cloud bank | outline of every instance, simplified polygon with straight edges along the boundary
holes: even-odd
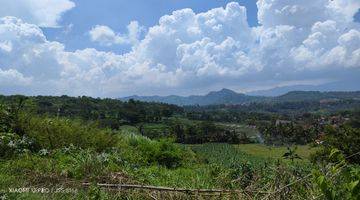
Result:
[[[53,41],[48,41],[39,27],[41,23],[28,22],[15,17],[0,18],[0,91],[5,90],[9,91],[13,87],[20,91],[19,87],[28,94],[61,94],[117,97],[132,94],[166,94],[175,93],[188,94],[197,91],[205,91],[226,87],[242,90],[249,90],[257,88],[303,82],[324,82],[344,80],[350,77],[360,77],[360,25],[352,19],[360,7],[359,0],[339,0],[335,1],[321,0],[261,0],[257,2],[259,26],[251,27],[247,24],[246,9],[237,3],[229,3],[223,8],[216,8],[203,13],[195,13],[190,9],[177,10],[160,18],[158,24],[148,29],[141,39],[141,26],[136,22],[130,22],[126,35],[117,33],[107,26],[99,25],[89,31],[90,40],[106,46],[126,44],[132,44],[131,51],[121,55],[110,52],[99,51],[95,49],[85,49],[72,52],[66,51],[63,44]],[[12,86],[11,82],[22,83]]]

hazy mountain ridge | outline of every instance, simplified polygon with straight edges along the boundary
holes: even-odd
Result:
[[[240,104],[254,102],[277,101],[317,101],[331,99],[360,99],[360,91],[348,92],[330,92],[308,91],[292,91],[280,96],[273,97],[255,96],[247,95],[240,93],[227,89],[221,89],[223,90],[209,92],[208,94],[204,95],[179,96],[175,95],[163,96],[137,96],[137,95],[121,98],[119,99],[126,101],[132,99],[141,101],[154,102],[159,102],[171,104],[182,105],[205,105],[228,104]]]
[[[160,102],[179,105],[200,105],[223,104],[238,104],[262,100],[266,97],[255,96],[251,96],[240,93],[237,93],[231,90],[227,89],[223,89],[219,91],[212,91],[205,95],[192,95],[187,97],[174,95],[164,96],[137,96],[137,95],[121,98],[121,100],[127,100],[131,99],[143,101],[154,102]]]
[[[282,95],[274,98],[275,100],[282,101],[312,101],[329,100],[331,99],[336,100],[351,99],[355,99],[360,100],[360,91],[351,91],[347,92],[337,91],[322,92],[318,91],[292,91]]]
[[[281,86],[269,89],[252,91],[246,93],[247,95],[256,96],[263,96],[274,97],[286,94],[286,93],[294,91],[318,91],[322,92],[335,91],[347,92],[348,91],[360,91],[360,83],[357,77],[356,79],[349,77],[349,80],[331,82],[318,85],[311,85],[303,84],[287,86]],[[358,84],[353,84],[356,83]]]

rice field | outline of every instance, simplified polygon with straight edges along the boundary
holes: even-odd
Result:
[[[271,159],[264,158],[256,156],[251,155],[241,150],[234,145],[218,143],[207,143],[209,144],[195,145],[191,146],[192,150],[201,158],[205,160],[205,162],[221,165],[225,167],[229,167],[235,164],[239,164],[248,162],[260,167],[266,163],[271,162]]]
[[[282,157],[287,151],[287,147],[284,146],[278,147],[267,146],[262,144],[246,144],[236,145],[217,143],[207,143],[209,144],[194,145],[190,145],[191,149],[202,159],[207,163],[221,165],[227,168],[239,164],[248,163],[252,165],[256,169],[261,170],[262,167],[267,166],[273,164],[278,161],[283,161],[290,164],[290,160],[287,160]],[[301,160],[295,160],[303,165],[306,165],[310,163],[308,160],[311,154],[317,150],[307,145],[298,146],[296,152],[301,158]]]
[[[245,153],[251,155],[258,157],[276,159],[281,159],[283,154],[288,151],[286,146],[269,146],[262,144],[241,144],[239,145],[235,145],[236,148]],[[310,156],[310,154],[315,152],[316,150],[317,149],[308,145],[298,145],[297,148],[296,153],[303,159],[308,159]],[[294,147],[293,145],[292,148]]]

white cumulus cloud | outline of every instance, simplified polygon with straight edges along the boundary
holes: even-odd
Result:
[[[10,86],[27,85],[31,84],[32,78],[30,77],[24,77],[24,75],[13,69],[5,70],[0,69],[0,89],[1,87]]]
[[[140,36],[144,29],[145,28],[141,27],[137,21],[131,21],[129,25],[127,27],[127,34],[118,34],[113,31],[110,27],[103,25],[97,25],[90,30],[89,33],[91,41],[96,42],[97,42],[102,45],[107,46],[115,45],[128,44],[136,45],[139,41]]]
[[[9,16],[13,16],[21,19],[29,23],[37,25],[41,27],[57,27],[62,14],[76,6],[75,3],[69,0],[15,0],[17,1],[11,0],[1,0],[0,11],[0,17]]]

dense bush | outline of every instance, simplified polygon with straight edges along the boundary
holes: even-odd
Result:
[[[192,155],[191,151],[180,147],[179,145],[175,144],[172,140],[168,139],[161,139],[158,141],[149,139],[141,136],[132,135],[128,137],[128,144],[137,152],[141,154],[139,156],[144,164],[151,165],[156,164],[164,166],[170,168],[175,168],[181,166],[185,160],[191,159]]]
[[[12,133],[0,132],[0,158],[8,158],[16,154],[18,154],[23,153],[27,151],[31,151],[36,149],[33,140],[32,140],[26,136],[25,135],[21,137],[18,135],[14,133]]]
[[[60,119],[53,118],[39,117],[32,117],[21,120],[21,127],[29,137],[33,138],[40,147],[46,149],[54,149],[64,147],[72,144],[78,147],[85,148],[92,148],[98,151],[102,151],[106,149],[115,145],[115,142],[113,134],[111,130],[97,128],[95,124],[85,124],[78,120],[72,120],[60,118]]]
[[[182,164],[184,156],[188,156],[183,154],[184,153],[180,147],[173,143],[173,141],[163,139],[158,142],[157,146],[158,150],[154,153],[154,159],[161,165],[165,166],[169,168],[174,168],[178,167]]]
[[[350,163],[360,164],[360,155],[358,154],[360,151],[360,128],[354,128],[348,125],[344,125],[339,127],[329,126],[325,127],[325,136],[322,147],[316,154],[312,156],[312,161],[328,161],[328,156],[333,148],[339,149],[347,158]]]
[[[349,164],[346,160],[344,156],[339,149],[333,148],[328,154],[321,154],[326,157],[327,162],[324,162],[318,166],[313,171],[313,181],[315,185],[321,192],[325,199],[352,199],[356,200],[360,199],[360,171],[358,166]]]
[[[6,132],[10,131],[11,127],[11,123],[12,121],[10,113],[8,109],[4,106],[0,104],[0,132]]]
[[[32,151],[37,149],[34,140],[30,138],[26,135],[21,133],[16,133],[15,131],[19,130],[18,115],[18,111],[16,111],[12,108],[0,105],[0,158],[8,158],[14,155],[22,153],[28,151]]]
[[[267,125],[263,127],[261,127],[261,131],[264,137],[266,145],[267,144],[283,145],[294,144],[298,144],[302,145],[307,144],[313,142],[316,138],[318,134],[318,130],[314,127],[306,127],[306,128],[301,125],[296,124],[292,123],[288,124],[277,124],[273,123]]]

